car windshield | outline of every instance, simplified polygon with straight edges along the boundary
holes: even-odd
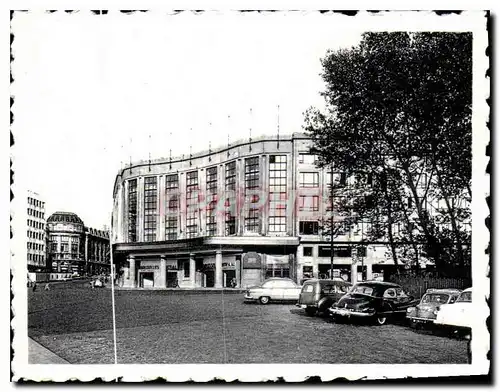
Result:
[[[352,294],[361,294],[373,296],[373,287],[361,285],[355,285],[351,291]]]
[[[465,292],[461,293],[456,302],[472,302],[472,292],[468,291],[469,292]]]
[[[422,299],[422,303],[435,303],[440,304],[447,303],[448,299],[449,299],[449,295],[445,294],[426,294]]]
[[[331,284],[326,284],[321,286],[321,291],[323,294],[342,293],[347,293],[349,290],[349,286],[345,285]]]

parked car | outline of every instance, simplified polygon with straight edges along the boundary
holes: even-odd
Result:
[[[296,302],[299,298],[300,293],[302,286],[297,285],[293,280],[286,278],[269,278],[260,285],[247,288],[244,297],[246,301],[258,301],[262,304],[267,304],[271,301],[292,301]]]
[[[368,281],[356,284],[351,290],[329,309],[330,315],[336,320],[351,319],[362,319],[372,321],[378,325],[384,325],[389,318],[400,317],[404,318],[407,308],[410,306],[416,305],[419,301],[406,293],[400,285],[394,283],[377,281]]]
[[[337,279],[309,279],[304,282],[298,301],[297,306],[304,309],[307,315],[313,316],[319,313],[324,313],[337,301],[350,290],[352,284],[339,278]]]
[[[444,304],[439,306],[435,311],[436,318],[434,321],[435,324],[445,326],[450,326],[467,329],[471,328],[474,321],[474,317],[472,314],[472,288],[468,288],[460,293],[460,294],[455,302],[451,304]]]
[[[456,301],[461,291],[457,289],[428,289],[422,298],[419,304],[408,308],[406,316],[409,321],[412,328],[422,325],[433,323],[436,318],[436,311],[439,306],[446,304],[451,304]]]

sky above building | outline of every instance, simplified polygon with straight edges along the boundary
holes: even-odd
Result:
[[[121,166],[132,160],[167,157],[171,148],[174,156],[205,149],[225,145],[230,141],[249,137],[251,127],[253,136],[277,133],[279,111],[280,134],[300,133],[303,122],[303,112],[310,106],[323,104],[319,94],[323,88],[320,59],[328,50],[355,45],[360,40],[360,31],[341,28],[329,18],[316,13],[308,14],[273,13],[195,14],[187,12],[176,15],[158,13],[91,15],[87,12],[69,14],[16,13],[13,22],[15,33],[13,73],[15,81],[12,90],[15,99],[14,114],[16,179],[42,195],[46,202],[47,216],[59,210],[76,212],[88,225],[100,228],[109,221],[114,179]]]
[[[70,211],[79,215],[87,225],[100,228],[109,222],[114,180],[118,170],[130,161],[168,156],[170,148],[174,156],[216,147],[240,139],[248,138],[251,127],[253,136],[277,133],[278,115],[281,135],[302,131],[304,111],[311,106],[322,107],[323,101],[319,94],[324,88],[320,59],[331,49],[347,48],[357,44],[365,30],[387,29],[389,25],[372,16],[371,25],[347,16],[336,14],[278,12],[274,13],[201,13],[183,12],[176,15],[159,12],[124,14],[115,11],[105,15],[92,15],[88,10],[75,13],[16,12],[11,25],[14,35],[12,72],[15,80],[10,90],[15,100],[13,109],[15,145],[11,152],[15,163],[15,181],[39,193],[45,201],[47,216],[56,211]],[[408,18],[409,28],[417,18]]]

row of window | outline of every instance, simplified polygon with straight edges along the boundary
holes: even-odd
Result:
[[[27,253],[27,257],[28,261],[33,261],[39,263],[43,263],[45,259],[45,256],[43,255]]]
[[[31,197],[28,197],[28,204],[39,208],[43,208],[45,204],[45,202],[43,202]]]
[[[29,216],[34,216],[32,217],[43,219],[44,217],[44,213],[41,211],[36,210],[31,208],[27,208],[27,212]]]
[[[45,247],[45,245],[43,244],[28,242],[27,245],[28,250],[44,251]]]
[[[334,257],[352,257],[352,246],[335,246],[334,249]],[[331,257],[331,247],[327,246],[318,246],[318,257]],[[313,257],[313,247],[305,246],[303,248],[303,256],[308,257]],[[359,257],[366,257],[366,247],[358,247],[356,252]]]
[[[44,240],[45,236],[45,233],[43,232],[38,232],[30,230],[27,230],[27,237],[33,239]]]
[[[45,224],[43,222],[39,222],[34,220],[28,219],[27,221],[29,226],[36,229],[45,229]]]
[[[285,233],[287,224],[287,155],[271,155],[269,159],[269,197],[270,201],[269,232],[274,233]],[[260,166],[258,156],[245,159],[244,181],[245,196],[248,208],[244,218],[245,232],[260,232],[260,212],[258,207],[259,197],[255,194],[251,194],[253,190],[258,189],[260,182]],[[199,182],[198,171],[186,172],[186,238],[192,238],[199,235]],[[157,227],[158,189],[157,176],[145,177],[144,196],[144,241],[155,241],[157,236]],[[179,188],[179,181],[178,174],[166,176],[166,194],[168,205],[165,222],[166,239],[173,240],[177,238],[179,221],[177,217],[179,206],[178,192]],[[225,235],[232,235],[236,233],[235,194],[229,191],[236,191],[236,161],[225,164],[224,190],[228,192],[229,196],[226,200],[225,207],[224,231]],[[215,235],[217,231],[215,211],[217,203],[218,178],[217,167],[211,167],[206,170],[206,193],[208,200],[206,221],[207,235]],[[137,242],[137,179],[133,179],[129,181],[128,196],[128,226],[129,242]],[[301,187],[319,187],[319,172],[300,172],[299,177],[299,183]],[[300,196],[300,211],[319,211],[319,196]],[[300,233],[312,233],[317,234],[317,226],[305,222]],[[345,175],[340,174],[337,182],[341,185],[345,185],[346,181]],[[305,157],[301,162],[308,163]]]

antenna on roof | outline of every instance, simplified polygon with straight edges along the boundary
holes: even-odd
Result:
[[[211,142],[209,139],[209,147],[208,154],[209,152],[209,157],[208,159],[210,163],[212,159],[211,158]],[[212,135],[212,124],[213,123],[209,122],[209,127],[210,135]]]
[[[131,174],[132,172],[132,155],[131,157],[132,153],[132,138],[130,138],[130,142],[129,157],[129,168]]]
[[[123,154],[123,143],[121,143],[120,148],[120,171],[122,171],[124,167]]]
[[[279,149],[280,133],[280,107],[281,106],[277,105],[277,149]]]
[[[228,115],[228,139],[227,148],[228,146],[227,151],[227,155],[229,158],[230,152],[229,153],[230,140],[230,115]]]
[[[253,115],[252,108],[250,108],[250,119],[249,136],[249,151],[252,151],[252,144],[251,146],[252,140],[252,129]]]
[[[172,132],[170,132],[170,136],[169,145],[170,146],[169,151],[169,167],[171,170],[172,166],[172,151],[171,147],[172,139]]]
[[[149,154],[149,161],[148,165],[149,173],[151,170],[151,134],[149,134],[148,137],[149,144],[148,148]]]
[[[190,148],[189,161],[190,159],[189,163],[191,167],[192,165],[192,160],[191,162],[192,156],[192,145],[190,145],[189,150]],[[190,129],[191,131],[192,133],[192,128]]]

